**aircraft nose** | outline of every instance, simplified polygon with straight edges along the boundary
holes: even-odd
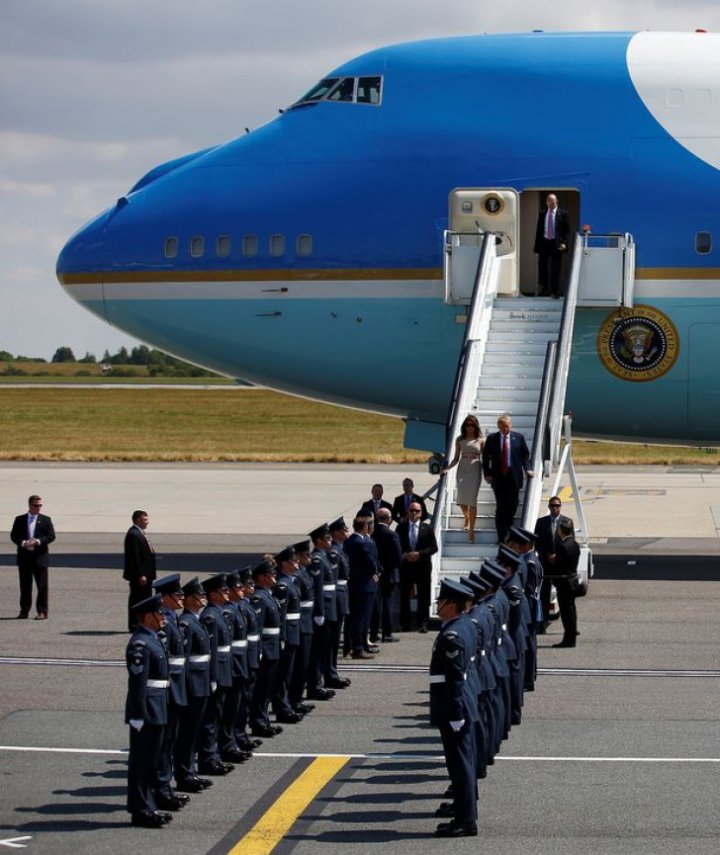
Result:
[[[94,313],[107,320],[104,307],[102,276],[100,272],[105,255],[105,227],[110,211],[106,211],[96,217],[76,232],[67,242],[60,252],[56,264],[56,277],[69,296]]]

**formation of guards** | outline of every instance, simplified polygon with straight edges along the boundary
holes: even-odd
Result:
[[[346,530],[343,519],[315,529],[309,537],[250,568],[180,584],[180,573],[152,582],[155,594],[133,605],[137,623],[127,646],[128,691],[125,717],[130,729],[127,808],[134,826],[160,829],[190,800],[190,794],[199,793],[212,785],[212,777],[226,775],[251,758],[254,749],[283,731],[282,724],[296,724],[316,707],[311,701],[328,701],[351,683],[336,672],[342,619],[347,613],[348,566],[341,549],[334,548],[331,528]]]
[[[533,691],[537,674],[536,630],[542,619],[540,600],[542,569],[534,548],[535,534],[521,528],[512,528],[494,560],[486,560],[479,569],[458,581],[442,580],[436,610],[443,624],[433,646],[430,670],[430,723],[439,727],[450,784],[436,815],[449,820],[438,825],[436,835],[442,837],[477,836],[478,781],[485,778],[511,728],[521,723],[525,692]]]

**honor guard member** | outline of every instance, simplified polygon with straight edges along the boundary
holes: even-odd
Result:
[[[161,613],[164,619],[164,629],[158,634],[165,645],[169,666],[168,720],[164,732],[160,764],[157,771],[156,798],[157,806],[164,810],[177,811],[190,800],[188,795],[174,793],[171,785],[179,722],[183,710],[187,705],[186,662],[185,640],[179,626],[176,610],[182,610],[184,603],[184,595],[180,583],[180,574],[173,574],[152,582],[152,587],[161,598]]]
[[[535,549],[536,535],[528,530],[518,527],[512,527],[509,532],[507,540],[508,545],[522,556],[524,569],[522,576],[524,583],[524,589],[530,612],[528,647],[526,653],[525,676],[525,691],[534,691],[534,687],[537,677],[537,629],[543,625],[543,615],[541,597],[541,593],[543,585],[543,566]]]
[[[315,709],[315,705],[303,699],[307,678],[313,635],[314,590],[312,578],[308,570],[311,563],[311,548],[309,539],[294,544],[294,550],[298,566],[294,579],[300,596],[300,644],[295,659],[295,664],[289,691],[289,697],[292,708],[295,712],[306,714]]]
[[[242,762],[252,757],[252,752],[243,747],[238,743],[236,734],[241,702],[248,679],[248,652],[247,629],[245,617],[239,605],[244,596],[238,572],[233,572],[226,575],[229,601],[221,607],[230,630],[232,687],[227,692],[223,709],[219,738],[220,756],[223,761]]]
[[[210,694],[210,675],[211,655],[210,640],[206,630],[199,618],[199,614],[207,604],[206,593],[195,576],[181,588],[185,596],[184,610],[177,621],[185,641],[187,684],[187,706],[181,710],[175,754],[176,790],[184,792],[196,793],[212,785],[211,779],[197,777],[196,758],[202,722]]]
[[[335,690],[323,686],[324,676],[329,655],[330,640],[333,630],[332,624],[337,621],[336,589],[336,572],[329,555],[332,545],[332,540],[327,524],[323,524],[308,534],[314,546],[311,558],[310,571],[314,586],[314,633],[309,668],[307,687],[307,697],[312,700],[330,700],[335,694]]]
[[[475,725],[478,717],[477,699],[468,683],[467,673],[473,666],[472,660],[476,644],[476,631],[464,611],[473,593],[458,582],[444,579],[441,584],[436,610],[442,622],[440,631],[434,643],[430,665],[430,722],[439,728],[448,772],[452,787],[453,801],[441,804],[435,815],[453,818],[449,822],[438,824],[435,834],[442,837],[477,836],[477,787]]]
[[[284,729],[278,725],[271,725],[268,710],[274,689],[278,670],[281,648],[281,610],[272,593],[275,582],[276,572],[274,564],[265,559],[251,571],[255,582],[255,593],[250,601],[255,612],[260,638],[260,662],[250,710],[250,721],[253,735],[265,738],[272,738]]]
[[[252,567],[249,566],[239,571],[239,577],[242,587],[243,598],[239,603],[240,609],[245,619],[247,630],[248,651],[247,655],[248,669],[248,678],[241,702],[236,728],[236,741],[242,750],[250,751],[262,745],[262,740],[251,736],[248,732],[248,728],[250,720],[250,711],[260,660],[260,634],[255,611],[251,603],[251,599],[255,592],[255,582],[252,575]]]
[[[164,628],[164,618],[161,612],[161,597],[157,595],[133,604],[133,615],[136,625],[126,650],[126,661],[128,673],[128,689],[124,721],[130,726],[130,739],[128,763],[127,808],[133,825],[150,828],[157,828],[172,820],[172,814],[157,810],[154,788],[161,754],[164,729],[167,723],[167,699],[169,683],[169,666],[165,648],[158,634]]]
[[[488,605],[496,614],[498,623],[499,643],[505,661],[507,675],[501,682],[505,718],[502,727],[502,739],[507,739],[512,725],[513,709],[513,675],[517,657],[517,651],[508,630],[510,615],[510,604],[506,595],[501,587],[506,575],[505,569],[492,560],[486,560],[480,568],[480,577],[490,584],[492,591],[492,596],[488,598]]]
[[[337,556],[336,581],[336,600],[337,620],[332,629],[328,662],[325,674],[324,684],[326,688],[337,689],[346,689],[351,683],[350,679],[339,675],[337,668],[337,663],[340,647],[349,613],[349,594],[348,590],[349,570],[349,562],[342,546],[349,534],[349,528],[342,516],[328,524],[332,540],[332,545],[329,554],[332,560],[333,553]]]
[[[507,597],[510,605],[508,631],[513,640],[517,654],[516,665],[512,672],[512,690],[513,706],[512,725],[521,724],[521,711],[524,704],[524,689],[525,679],[524,674],[529,632],[530,611],[525,595],[519,570],[523,563],[520,555],[505,545],[500,545],[496,562],[506,570],[506,577],[502,583],[502,589]]]
[[[295,724],[301,721],[303,714],[294,710],[290,701],[289,692],[291,680],[300,643],[300,593],[295,581],[298,566],[293,546],[289,546],[274,556],[277,567],[276,583],[272,591],[273,596],[280,606],[281,612],[281,651],[272,699],[272,707],[278,722]]]
[[[210,669],[211,691],[203,720],[199,746],[198,769],[201,774],[220,776],[227,774],[234,769],[233,765],[222,761],[219,748],[219,732],[226,695],[232,687],[231,642],[231,633],[222,609],[230,599],[225,574],[221,573],[209,577],[201,582],[209,602],[199,617],[210,638]]]

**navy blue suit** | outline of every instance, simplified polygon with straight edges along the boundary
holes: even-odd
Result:
[[[372,536],[378,550],[378,560],[382,571],[379,585],[380,611],[380,620],[382,636],[386,637],[391,636],[395,628],[396,595],[400,579],[400,573],[399,569],[402,559],[402,551],[398,535],[386,525],[378,524],[374,529]]]
[[[519,492],[523,485],[523,477],[529,466],[529,450],[524,437],[521,433],[511,430],[508,435],[510,455],[509,468],[503,473],[502,451],[503,447],[503,436],[500,431],[490,434],[486,439],[482,454],[483,473],[493,489],[496,501],[495,523],[499,542],[503,542],[513,523],[519,500]]]

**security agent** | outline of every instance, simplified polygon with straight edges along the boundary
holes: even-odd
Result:
[[[126,661],[128,673],[128,688],[125,715],[125,721],[130,725],[130,742],[128,762],[127,807],[133,825],[148,828],[158,828],[173,819],[171,814],[158,810],[154,789],[157,769],[159,767],[164,729],[167,724],[167,698],[169,682],[169,666],[164,646],[158,634],[164,628],[165,620],[161,612],[161,597],[157,595],[134,604],[133,615],[137,623],[126,649]]]
[[[324,687],[324,676],[330,653],[330,643],[333,630],[332,624],[337,621],[336,586],[336,570],[328,554],[332,547],[332,538],[327,524],[323,524],[312,531],[309,535],[314,547],[309,568],[314,590],[314,609],[313,614],[314,632],[307,678],[307,699],[328,701],[335,696],[335,689]]]
[[[435,834],[441,837],[477,836],[477,795],[476,722],[478,718],[477,698],[466,679],[467,671],[473,667],[472,659],[476,646],[476,630],[464,611],[473,593],[458,582],[443,579],[437,603],[437,612],[443,623],[434,644],[430,665],[430,723],[439,727],[448,773],[452,784],[453,802],[440,805],[436,815],[453,817],[451,821],[438,825]]]
[[[185,596],[184,610],[177,621],[185,641],[187,685],[187,706],[181,710],[175,755],[176,791],[195,793],[212,786],[212,780],[198,777],[196,767],[196,753],[200,735],[200,730],[211,688],[210,673],[211,648],[208,633],[198,617],[207,603],[205,592],[198,579],[194,577],[181,588]]]
[[[177,739],[179,722],[183,709],[187,707],[186,650],[185,640],[179,626],[176,611],[184,607],[184,595],[180,582],[180,574],[173,574],[153,582],[152,587],[161,598],[161,613],[166,623],[159,635],[165,644],[169,666],[168,720],[164,733],[160,762],[157,772],[156,806],[164,810],[176,811],[189,801],[189,796],[173,792],[171,784],[173,773],[173,761]]]
[[[227,774],[234,769],[234,765],[222,761],[219,746],[219,731],[226,695],[232,687],[231,646],[231,634],[223,612],[223,606],[230,600],[225,574],[220,573],[203,580],[201,584],[208,598],[208,603],[200,617],[210,640],[210,670],[211,692],[204,714],[199,745],[198,769],[201,774],[220,776]]]
[[[232,762],[243,762],[253,756],[252,752],[238,742],[236,732],[241,703],[248,677],[248,656],[247,625],[245,617],[239,605],[243,597],[242,583],[237,572],[230,572],[226,577],[229,601],[221,607],[231,635],[231,662],[232,684],[226,695],[219,731],[220,760]]]
[[[250,711],[250,721],[253,735],[265,738],[272,738],[283,731],[282,726],[270,724],[268,711],[276,681],[281,649],[281,608],[271,593],[275,584],[276,572],[274,564],[265,559],[252,570],[256,588],[250,602],[255,612],[260,638],[260,661]]]

